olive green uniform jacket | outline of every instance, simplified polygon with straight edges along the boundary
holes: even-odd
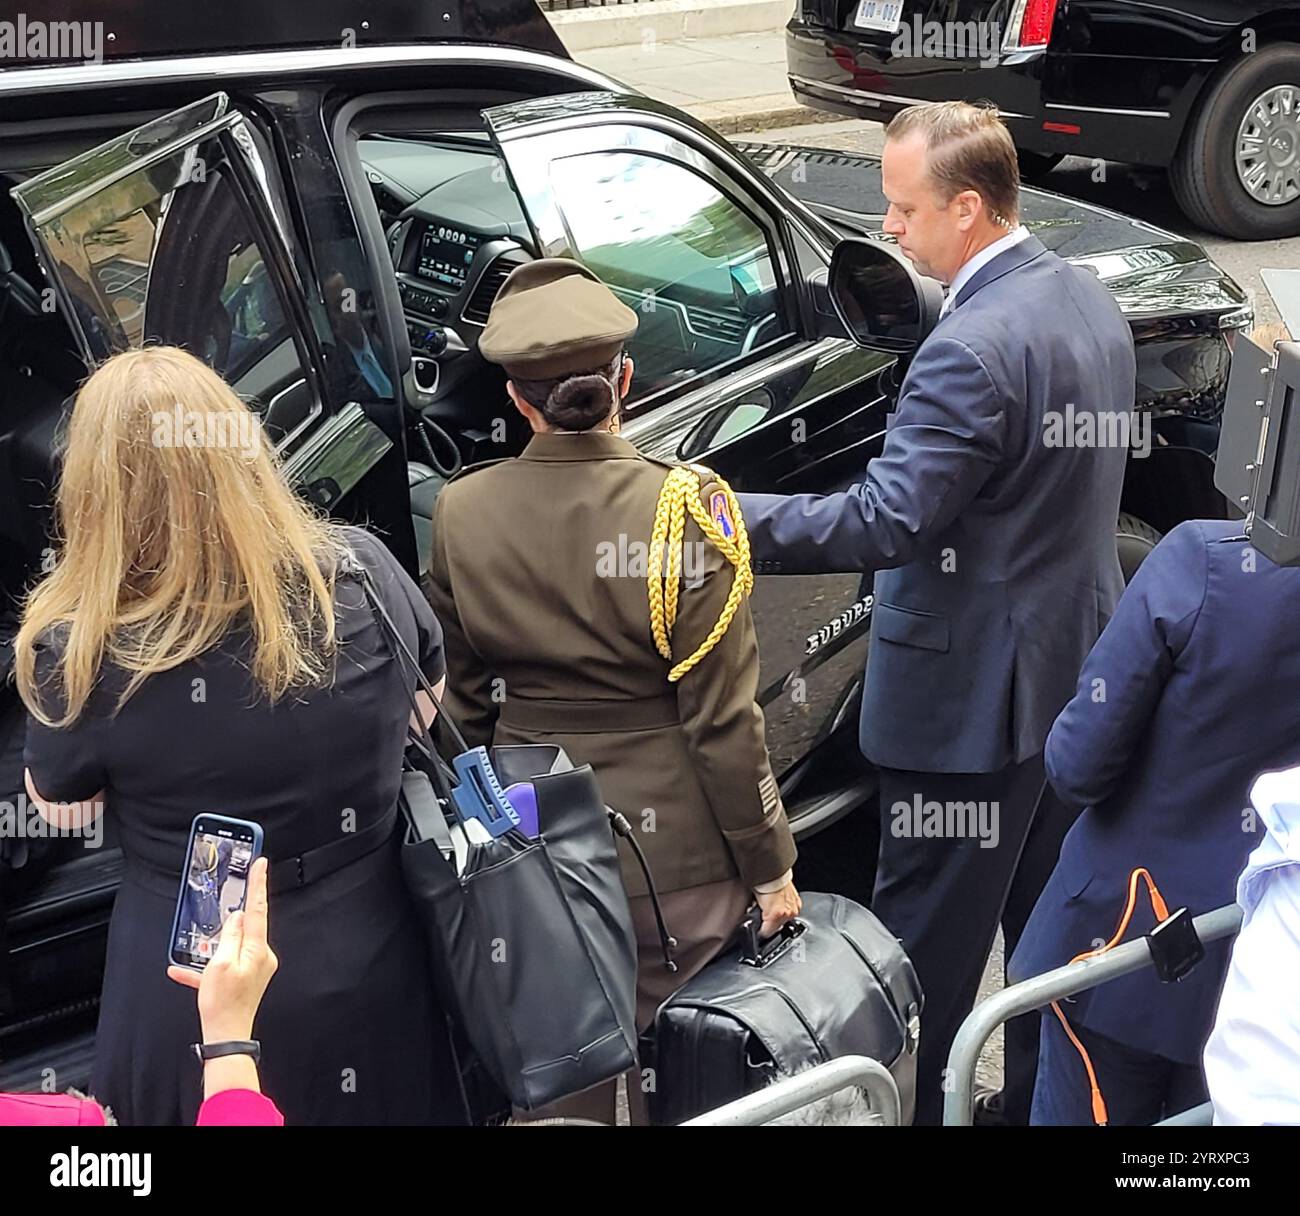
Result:
[[[755,702],[759,668],[756,638],[747,599],[718,645],[677,683],[667,682],[671,664],[658,653],[651,631],[646,578],[650,535],[658,498],[670,466],[641,456],[627,440],[607,432],[536,434],[520,457],[467,469],[442,490],[435,509],[429,595],[444,630],[448,672],[447,705],[472,745],[546,743],[562,745],[575,764],[592,764],[606,802],[632,822],[659,889],[667,892],[739,876],[749,888],[778,878],[794,863],[795,847],[766,752],[763,715]],[[688,515],[683,542],[684,578],[672,640],[674,662],[692,653],[715,625],[731,587],[733,568]],[[628,895],[645,894],[645,881],[625,843],[619,847]],[[706,508],[715,482],[701,487]]]

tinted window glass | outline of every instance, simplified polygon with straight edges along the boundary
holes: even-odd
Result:
[[[255,223],[222,141],[215,136],[158,156],[178,116],[171,116],[62,165],[25,188],[76,326],[95,359],[148,342],[180,345],[211,364],[262,417],[277,439],[291,431],[318,408],[304,378],[304,361],[288,319],[288,309],[267,261]]]
[[[765,235],[753,219],[702,176],[680,164],[646,154],[622,151],[589,153],[555,160],[551,166],[551,184],[576,252],[640,316],[639,330],[628,346],[638,367],[631,392],[632,400],[736,358],[790,332],[781,310],[777,279]]]

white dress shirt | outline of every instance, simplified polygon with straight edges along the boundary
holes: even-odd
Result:
[[[940,319],[952,308],[960,290],[980,269],[1002,253],[1028,238],[1030,234],[1023,225],[1019,225],[1015,229],[978,252],[961,266],[948,288],[945,300],[940,313]]]
[[[1300,1124],[1300,768],[1260,775],[1251,790],[1251,800],[1267,834],[1250,856],[1238,882],[1237,899],[1244,913],[1243,928],[1236,939],[1214,1027],[1205,1047],[1203,1064],[1217,1125]]]

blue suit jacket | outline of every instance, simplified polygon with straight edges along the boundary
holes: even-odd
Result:
[[[1114,534],[1128,448],[1049,446],[1050,420],[1133,410],[1136,363],[1130,329],[1113,298],[1093,274],[1062,261],[1032,237],[994,258],[975,274],[912,359],[881,455],[869,463],[863,483],[835,495],[741,495],[758,574],[878,570],[860,732],[862,753],[877,765],[928,772],[990,772],[1036,755],[1123,587]]]
[[[1146,558],[1084,666],[1076,693],[1051,729],[1045,756],[1050,783],[1062,800],[1075,807],[1087,807],[1066,838],[1056,870],[1034,909],[1008,971],[1015,980],[1050,970],[1114,933],[1126,901],[1129,874],[1138,865],[1150,870],[1171,911],[1184,904],[1197,915],[1234,901],[1236,878],[1259,839],[1247,794],[1258,772],[1300,764],[1300,736],[1296,709],[1300,696],[1300,569],[1278,568],[1250,549],[1238,521],[1190,521],[1172,530]],[[1228,953],[1227,942],[1208,946],[1208,957],[1179,985],[1161,985],[1150,970],[1106,984],[1064,1006],[1070,1020],[1133,1047],[1194,1064],[1210,1029]],[[1143,884],[1129,939],[1148,931],[1154,923]]]

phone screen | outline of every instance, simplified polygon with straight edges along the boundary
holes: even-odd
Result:
[[[179,965],[203,969],[215,953],[222,927],[230,914],[244,906],[249,869],[260,851],[261,831],[255,824],[213,816],[199,816],[192,827],[188,854],[183,872],[171,945],[171,959]]]

